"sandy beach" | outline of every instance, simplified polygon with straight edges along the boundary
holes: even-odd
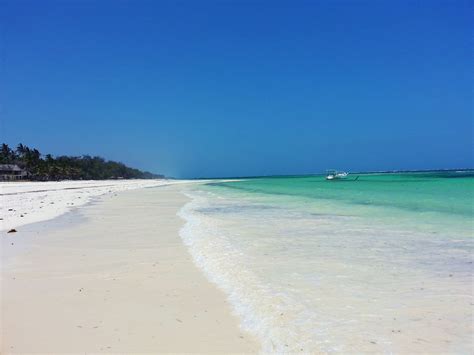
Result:
[[[99,187],[104,190],[88,200],[93,202],[80,207],[69,205],[69,212],[60,211],[48,213],[50,220],[28,224],[15,224],[7,217],[9,206],[2,204],[3,227],[1,241],[1,352],[83,353],[90,352],[255,352],[260,348],[253,337],[242,331],[223,293],[207,280],[196,266],[179,236],[179,230],[184,222],[175,214],[188,200],[180,191],[181,185],[130,190],[108,186]],[[36,210],[28,204],[28,199],[39,203],[45,199],[30,198],[28,194],[22,194],[20,198],[7,197],[21,206]],[[43,192],[49,204],[63,194],[81,191],[72,189],[59,192]],[[6,233],[6,228],[17,227],[18,233]],[[32,222],[46,218],[32,217]],[[63,198],[63,204],[72,202]]]
[[[175,1],[37,1],[1,0],[0,171],[0,354],[358,354],[474,354],[474,167],[473,138],[472,1],[231,1],[227,0]]]
[[[178,184],[185,184],[191,182],[186,180],[150,179],[135,179],[131,180],[91,180],[77,181],[73,180],[40,182],[29,182],[25,181],[11,182],[0,182],[0,230],[6,230],[28,224],[51,219],[57,217],[74,208],[86,204],[96,197],[107,194],[136,189]]]

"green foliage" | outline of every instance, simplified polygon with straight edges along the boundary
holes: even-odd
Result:
[[[16,164],[28,171],[30,180],[54,180],[77,179],[92,180],[115,179],[130,179],[139,178],[143,179],[160,178],[164,176],[141,171],[140,170],[128,167],[122,163],[113,161],[108,161],[100,157],[82,156],[62,156],[54,157],[48,153],[45,157],[36,149],[32,149],[20,143],[15,151],[6,144],[2,144],[0,152],[0,164]]]

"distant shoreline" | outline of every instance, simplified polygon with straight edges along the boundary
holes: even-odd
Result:
[[[177,184],[189,182],[186,180],[143,179],[125,179],[121,180],[66,180],[58,182],[52,181],[43,182],[39,181],[16,181],[0,182],[0,195],[2,202],[0,209],[0,231],[6,231],[28,224],[51,219],[60,216],[73,208],[87,204],[93,198],[106,194],[117,193],[121,191]]]

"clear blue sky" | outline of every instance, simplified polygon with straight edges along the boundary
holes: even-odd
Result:
[[[1,140],[13,145],[21,142],[52,154],[99,155],[155,172],[181,177],[312,173],[331,168],[355,170],[473,167],[472,35],[473,9],[471,1],[328,1],[91,1],[46,1],[0,0],[1,48]]]

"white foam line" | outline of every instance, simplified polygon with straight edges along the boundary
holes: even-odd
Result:
[[[192,211],[201,206],[204,199],[184,192],[182,193],[192,199],[178,211],[177,215],[187,222],[180,230],[180,236],[193,258],[194,263],[202,270],[209,281],[217,285],[226,294],[234,312],[240,320],[242,329],[256,336],[262,345],[261,353],[290,353],[295,347],[287,347],[286,343],[292,343],[293,334],[288,334],[288,330],[281,327],[273,327],[281,313],[279,304],[274,304],[274,314],[269,317],[263,315],[262,310],[268,308],[268,301],[275,296],[261,284],[255,274],[239,262],[235,250],[222,239],[213,233],[214,229]],[[213,236],[206,240],[211,235]]]

